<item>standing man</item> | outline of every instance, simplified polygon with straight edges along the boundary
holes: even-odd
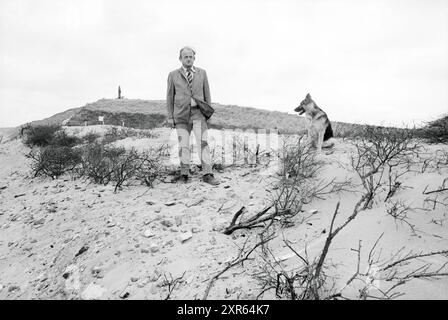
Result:
[[[195,51],[190,47],[185,47],[180,50],[179,59],[182,63],[182,67],[171,72],[168,77],[167,96],[167,121],[171,126],[176,128],[179,143],[180,175],[173,180],[173,182],[180,181],[178,182],[187,183],[189,179],[190,153],[190,133],[193,130],[197,145],[199,149],[203,173],[203,181],[212,185],[218,185],[219,183],[214,177],[212,171],[212,164],[208,142],[207,129],[208,131],[207,121],[197,102],[199,100],[211,105],[211,99],[207,75],[205,70],[193,66],[195,59]]]

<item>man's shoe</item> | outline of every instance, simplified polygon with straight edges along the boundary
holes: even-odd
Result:
[[[188,183],[189,178],[188,175],[179,175],[175,177],[171,180],[171,183],[175,183],[177,182],[184,183]]]
[[[214,186],[221,184],[214,178],[213,174],[205,174],[203,177],[203,181],[211,185],[215,185]]]

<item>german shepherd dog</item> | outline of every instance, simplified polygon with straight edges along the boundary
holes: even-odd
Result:
[[[307,121],[308,140],[312,147],[317,147],[317,151],[320,152],[322,151],[322,147],[327,148],[333,147],[334,143],[331,142],[323,144],[328,140],[333,137],[333,132],[330,121],[326,113],[316,105],[316,104],[311,98],[310,94],[308,93],[305,98],[295,110],[297,112],[301,115],[305,113]]]

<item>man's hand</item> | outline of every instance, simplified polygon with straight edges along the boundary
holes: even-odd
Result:
[[[174,128],[175,126],[174,120],[171,118],[169,119],[168,120],[167,118],[166,123],[169,128]]]

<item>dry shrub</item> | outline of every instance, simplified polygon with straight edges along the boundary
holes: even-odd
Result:
[[[65,146],[54,146],[50,145],[45,147],[31,150],[27,157],[32,159],[31,168],[34,176],[45,176],[53,178],[58,177],[67,172],[73,171],[81,162],[81,153],[79,149],[72,148]]]
[[[134,180],[144,183],[149,187],[153,187],[153,183],[163,174],[163,167],[160,158],[160,156],[166,147],[162,146],[158,148],[148,150],[143,152],[139,152],[135,149],[126,150],[125,148],[105,145],[100,143],[94,143],[85,147],[82,158],[82,170],[81,175],[87,177],[93,182],[106,185],[110,182],[113,182],[115,186],[115,192],[123,187],[123,185]]]
[[[280,159],[281,165],[277,183],[276,192],[273,201],[275,207],[280,210],[289,210],[292,216],[301,212],[303,204],[311,201],[312,196],[311,191],[311,187],[315,182],[318,172],[323,168],[323,162],[318,160],[315,153],[311,149],[310,145],[306,144],[302,136],[295,141],[291,140],[284,142]]]
[[[359,177],[365,191],[366,199],[364,203],[364,208],[371,208],[376,194],[383,190],[390,189],[386,199],[391,198],[402,183],[397,180],[408,172],[412,171],[413,166],[419,164],[419,151],[421,147],[420,143],[414,138],[413,132],[399,129],[366,126],[359,136],[351,141],[355,148],[355,152],[351,154],[351,167],[355,170]]]
[[[69,136],[63,131],[55,132],[51,126],[41,126],[38,134],[29,137],[35,137],[34,142],[47,143],[46,146],[32,149],[28,156],[32,161],[31,166],[34,176],[46,176],[54,178],[66,173],[73,173],[75,177],[84,177],[95,183],[106,185],[112,182],[115,186],[115,192],[125,184],[132,181],[139,181],[151,187],[164,171],[161,162],[161,156],[167,147],[163,146],[143,152],[139,152],[133,148],[129,150],[100,142],[87,143],[82,146],[73,147],[84,139]],[[115,129],[110,131],[109,138],[115,139],[120,136]],[[84,140],[97,140],[97,134],[89,134]]]
[[[142,152],[141,153],[133,148],[132,149],[123,153],[118,157],[116,162],[113,162],[112,180],[115,184],[115,192],[122,187],[124,183],[133,180],[139,180],[145,183],[148,187],[152,187],[154,182],[161,174],[162,168],[159,155],[161,151],[160,149]]]
[[[99,143],[94,143],[92,144],[88,144],[83,148],[82,163],[82,168],[81,175],[87,177],[94,183],[107,185],[111,180],[115,165],[119,162],[119,157],[125,153],[125,148],[109,147]]]
[[[43,147],[47,146],[51,144],[55,136],[56,132],[60,130],[62,126],[56,125],[35,125],[27,124],[26,126],[22,127],[21,132],[24,144],[30,147]]]
[[[315,151],[303,136],[296,139],[285,140],[280,160],[281,165],[273,201],[275,207],[284,210],[289,210],[293,216],[301,211],[303,204],[308,204],[315,198],[323,199],[324,195],[335,194],[345,191],[351,191],[352,185],[350,178],[342,181],[338,181],[334,178],[329,181],[323,178],[320,174],[325,165],[324,161],[318,157]]]
[[[82,143],[82,139],[77,137],[68,135],[61,127],[60,125],[35,125],[27,124],[26,126],[22,127],[21,134],[24,144],[31,148],[36,147],[56,146],[65,147],[72,147],[81,143]]]

